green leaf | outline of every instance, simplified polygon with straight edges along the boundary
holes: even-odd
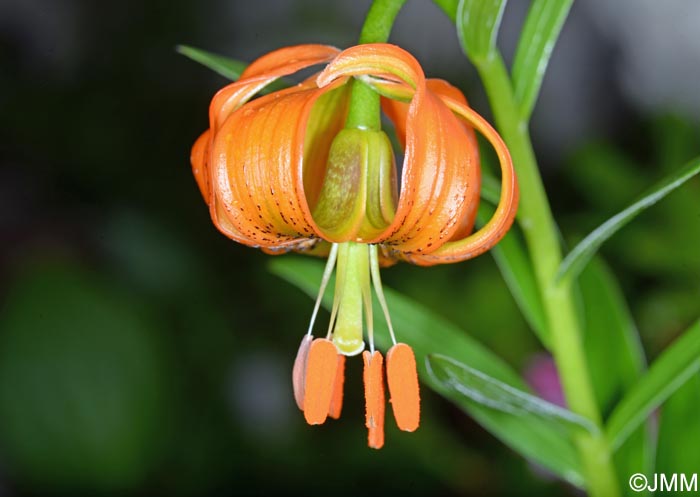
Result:
[[[449,355],[504,384],[522,391],[527,389],[522,379],[502,360],[464,332],[420,304],[385,286],[384,290],[394,326],[399,340],[410,344],[416,353],[420,377],[430,387],[446,395],[446,389],[428,374],[423,358],[434,353]],[[525,418],[491,409],[462,398],[457,402],[495,436],[528,458],[539,463],[573,484],[582,487],[583,481],[576,451],[568,436],[538,418]],[[317,261],[296,257],[280,257],[269,262],[271,271],[315,298],[324,267]],[[375,341],[380,348],[388,348],[391,344],[386,326],[382,319],[375,319]],[[332,295],[327,294],[322,301],[327,310],[332,303]],[[374,307],[379,308],[375,298]]]
[[[597,400],[603,414],[610,412],[618,400],[634,385],[645,370],[646,362],[636,326],[628,309],[623,295],[613,275],[600,258],[594,258],[582,273],[578,283],[583,303],[583,313],[580,320],[584,325],[584,344]]]
[[[659,406],[672,394],[691,377],[700,370],[700,320],[695,323],[654,361],[649,370],[620,402],[610,416],[606,428],[607,435],[613,447],[619,447],[629,434],[645,420],[655,408]]]
[[[550,57],[573,0],[534,0],[531,5],[518,44],[513,65],[512,74],[514,94],[519,107],[520,115],[524,121],[528,121],[537,98]]]
[[[459,0],[433,0],[435,4],[439,6],[454,23],[456,21],[457,11],[459,3]]]
[[[529,256],[517,226],[514,226],[490,252],[494,258],[503,277],[513,297],[528,323],[545,347],[550,348],[550,334],[548,329],[543,305],[536,279]],[[477,221],[482,225],[492,216],[495,209],[482,203],[479,207]]]
[[[237,81],[245,69],[248,65],[247,63],[185,45],[179,45],[175,48],[177,52],[201,64],[222,76],[232,81]],[[273,81],[266,86],[258,93],[265,94],[280,90],[295,85],[293,81],[283,78]]]
[[[547,401],[499,381],[478,370],[474,369],[451,358],[440,354],[433,354],[426,358],[428,371],[436,381],[451,391],[450,397],[462,396],[485,407],[505,413],[523,417],[535,417],[573,434],[582,430],[594,434],[598,432],[597,427],[589,420]]]
[[[431,386],[444,396],[452,401],[488,430],[525,457],[541,464],[579,488],[583,483],[577,455],[571,442],[571,436],[579,431],[596,432],[595,426],[588,420],[519,389],[504,384],[477,370],[445,356],[436,354],[426,357],[426,365],[432,381]]]
[[[176,51],[192,60],[201,64],[228,79],[234,81],[238,79],[247,66],[247,63],[212,53],[186,45],[177,45]]]
[[[665,402],[660,412],[659,437],[656,472],[668,474],[687,474],[689,479],[700,467],[700,452],[697,447],[700,434],[700,375],[694,375]]]
[[[460,42],[465,53],[473,61],[484,61],[490,58],[496,48],[496,40],[506,0],[459,0],[456,18],[457,32]]]
[[[582,273],[578,281],[580,291],[582,307],[581,321],[584,325],[583,333],[586,356],[597,401],[604,416],[610,412],[618,401],[633,387],[644,372],[646,362],[637,329],[625,302],[624,297],[613,275],[599,258],[594,258]],[[647,426],[639,426],[614,455],[618,475],[623,481],[635,472],[652,473],[653,455],[653,439]]]
[[[488,172],[482,171],[481,186],[480,193],[481,197],[495,207],[499,203],[501,187],[500,186],[500,180]]]
[[[666,177],[647,192],[638,200],[602,224],[582,240],[565,258],[560,265],[557,276],[557,281],[570,280],[577,277],[602,244],[643,211],[650,207],[700,172],[700,158],[696,158],[670,176]]]

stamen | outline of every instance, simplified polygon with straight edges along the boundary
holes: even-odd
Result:
[[[329,321],[328,328],[326,335],[326,339],[331,340],[333,331],[335,324],[340,304],[340,300],[342,299],[343,291],[342,289],[336,291],[336,296],[334,296],[334,300]]]
[[[415,357],[411,347],[403,343],[395,344],[388,352],[386,357],[387,371],[387,380],[392,408],[397,425],[401,430],[411,432],[418,428],[420,417],[420,399]]]
[[[343,283],[345,278],[344,272],[338,270],[336,273],[336,285],[332,308],[327,332],[326,339],[330,340],[332,337],[332,333],[334,328],[340,305],[344,292],[345,287]],[[339,244],[334,243],[333,246],[335,250],[335,255],[337,256]]]
[[[309,349],[313,339],[310,335],[307,334],[303,337],[294,362],[293,371],[293,388],[295,400],[300,410],[304,411],[304,395],[305,389],[304,387],[306,372],[307,361]]]
[[[343,402],[344,375],[345,369],[345,361],[346,357],[339,353],[337,357],[338,364],[333,389],[333,393],[329,410],[329,416],[335,419],[339,419],[341,414]]]
[[[383,370],[383,358],[379,350],[372,353],[368,351],[363,351],[364,366],[363,377],[364,381],[366,410],[366,426],[368,429],[368,444],[370,448],[378,449],[382,447],[384,443],[384,432],[385,400]]]
[[[307,334],[308,336],[312,336],[312,331],[320,306],[326,288],[334,269],[338,251],[338,244],[332,244],[332,245],[324,271],[320,286],[319,291],[314,307]]]
[[[338,352],[335,346],[331,341],[324,339],[315,339],[311,344],[308,354],[304,387],[305,393],[303,405],[306,422],[312,425],[324,423],[329,413],[338,364],[337,356]]]
[[[338,265],[336,273],[336,280],[335,291],[328,328],[326,336],[326,339],[331,340],[341,302],[343,298],[345,286],[345,271],[341,270],[343,265],[341,261]],[[332,245],[336,250],[336,254],[337,256],[339,244],[335,243]]]
[[[371,290],[368,284],[362,287],[362,294],[365,313],[365,318],[367,330],[370,352],[375,353],[374,342],[373,314],[372,307],[372,301]]]
[[[376,245],[369,245],[370,263],[370,268],[373,286],[386,320],[391,339],[393,344],[396,345],[397,343],[383,290],[380,275],[378,256],[378,249]]]

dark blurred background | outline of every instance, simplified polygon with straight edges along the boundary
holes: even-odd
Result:
[[[0,0],[0,495],[196,495],[219,494],[262,495],[382,494],[399,489],[403,495],[570,495],[574,491],[526,463],[437,395],[424,391],[425,423],[414,436],[389,430],[387,447],[377,453],[366,448],[359,361],[349,361],[346,408],[341,421],[310,429],[293,403],[290,377],[292,361],[311,312],[312,301],[266,271],[267,256],[229,241],[214,229],[189,169],[189,149],[206,124],[209,99],[227,81],[175,52],[175,45],[184,43],[247,61],[279,46],[317,41],[343,47],[353,45],[370,1],[284,0],[119,1],[59,0]],[[694,0],[578,0],[554,53],[532,124],[533,140],[565,238],[574,240],[625,205],[653,181],[699,153],[700,3]],[[700,290],[698,181],[692,182],[613,239],[603,251],[623,286],[652,358],[697,313]],[[489,255],[464,264],[426,269],[401,266],[383,272],[386,283],[416,298],[462,326],[525,374],[551,376],[548,360],[524,322]],[[446,16],[428,0],[410,0],[398,18],[392,41],[415,53],[429,75],[446,78],[462,88],[477,111],[490,115],[479,81],[460,51],[455,31]],[[500,41],[507,60],[511,58],[528,2],[511,2],[506,11]]]

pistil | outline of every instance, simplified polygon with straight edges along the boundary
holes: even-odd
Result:
[[[370,263],[368,245],[351,242],[338,244],[338,257],[336,275],[335,295],[329,330],[333,342],[341,354],[348,356],[356,355],[362,352],[365,346],[363,339],[363,304],[368,312],[368,326],[371,326],[370,269]],[[337,319],[335,323],[333,321],[337,314]]]

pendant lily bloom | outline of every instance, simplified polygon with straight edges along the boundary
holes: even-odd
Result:
[[[212,100],[209,113],[210,128],[193,145],[191,160],[194,174],[216,228],[233,240],[275,255],[293,251],[329,257],[307,335],[303,338],[293,369],[295,399],[309,424],[322,424],[328,416],[338,418],[342,408],[345,357],[363,353],[367,427],[370,447],[379,448],[384,442],[385,376],[396,422],[401,430],[414,431],[419,425],[419,390],[413,349],[396,341],[379,276],[379,268],[401,260],[424,266],[462,261],[479,255],[494,246],[510,228],[517,210],[518,188],[508,149],[490,125],[468,106],[461,92],[444,81],[426,79],[417,61],[405,51],[390,44],[366,44],[343,50],[321,45],[302,45],[275,50],[251,63],[238,80],[219,91]],[[382,95],[382,108],[403,147],[404,157],[399,175],[390,141],[382,130],[347,126],[353,80],[359,80]],[[474,128],[493,145],[501,165],[501,197],[493,217],[477,231],[473,231],[480,193],[480,165]],[[325,287],[336,270],[335,296],[326,338],[312,339],[313,326]],[[386,360],[374,346],[371,290],[373,285],[394,345],[387,351]],[[274,81],[320,63],[326,68],[298,85],[253,98]],[[363,320],[370,349],[365,351]]]

